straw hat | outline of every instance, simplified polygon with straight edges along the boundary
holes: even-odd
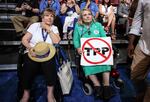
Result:
[[[29,58],[33,60],[33,61],[40,62],[44,62],[49,60],[54,57],[54,56],[56,52],[56,50],[54,46],[50,44],[44,42],[41,42],[37,43],[33,49],[32,48],[33,52],[37,55],[36,56],[32,56],[30,55],[32,54],[28,53]]]

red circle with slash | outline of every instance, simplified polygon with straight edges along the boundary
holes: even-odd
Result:
[[[102,63],[106,61],[110,58],[112,51],[112,49],[108,42],[107,42],[104,40],[100,38],[91,38],[87,40],[83,43],[82,50],[83,51],[84,51],[85,45],[88,44],[94,51],[95,52],[100,55],[100,56],[104,58],[105,59],[101,61],[97,61],[95,62],[91,61],[88,59],[86,57],[83,52],[83,57],[85,60],[86,61],[91,64],[98,64]],[[90,41],[92,41],[93,40],[105,43],[108,47],[109,48],[109,52],[107,56],[105,56],[101,53],[98,51],[96,51],[98,50],[94,48],[94,45],[93,47],[91,43],[90,45]]]

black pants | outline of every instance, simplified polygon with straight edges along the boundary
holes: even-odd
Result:
[[[48,61],[44,62],[37,62],[33,61],[29,58],[27,54],[25,54],[24,57],[24,63],[22,75],[23,79],[22,77],[23,81],[22,80],[23,84],[23,88],[26,89],[30,89],[34,79],[35,79],[36,76],[39,71],[43,71],[42,72],[46,80],[47,85],[50,86],[54,86],[56,82],[57,76],[56,68],[55,68],[56,66],[55,61],[55,57],[54,57]]]

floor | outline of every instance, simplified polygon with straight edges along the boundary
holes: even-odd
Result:
[[[75,67],[72,69],[74,74],[74,81],[70,95],[66,95],[63,97],[63,101],[66,102],[133,102],[134,96],[135,96],[135,92],[131,80],[130,82],[128,72],[125,67],[120,66],[118,69],[120,73],[120,77],[124,82],[124,87],[120,88],[122,89],[117,89],[113,86],[111,86],[115,89],[116,95],[109,100],[108,101],[98,100],[95,99],[93,94],[89,96],[85,95],[85,94],[82,90],[82,83],[78,78]],[[18,80],[17,73],[16,71],[1,71],[0,74],[0,98],[1,102],[18,102],[16,101],[17,95],[17,85]],[[36,101],[37,102],[46,102],[46,89],[45,82],[42,77],[43,76],[39,76],[35,81],[33,85],[34,94],[34,98]]]
[[[131,81],[129,78],[130,77],[129,74],[130,74],[129,67],[126,65],[119,65],[118,64],[117,69],[120,73],[120,77],[124,82],[124,87],[118,89],[112,85],[112,86],[115,90],[116,95],[111,98],[111,99],[106,101],[98,99],[95,99],[94,95],[93,94],[88,96],[83,92],[82,87],[83,84],[81,80],[78,79],[76,68],[72,68],[74,77],[74,82],[72,88],[71,93],[68,95],[63,96],[63,101],[66,102],[134,102],[133,100],[135,95],[135,91]],[[17,102],[17,96],[18,80],[16,68],[12,69],[14,70],[0,70],[0,101],[3,102]],[[34,93],[32,93],[34,100],[33,102],[46,102],[46,87],[45,82],[42,76],[38,76],[33,85],[32,92]],[[9,64],[13,64],[17,62],[17,60],[18,56],[16,52],[19,49],[15,48],[8,47],[6,48],[2,48],[1,46],[0,51],[0,65],[1,65],[5,64],[6,66]],[[17,66],[12,66],[15,67]]]

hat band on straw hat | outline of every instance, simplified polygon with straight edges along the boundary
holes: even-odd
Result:
[[[37,56],[32,56],[31,53],[28,53],[29,58],[34,61],[37,62],[43,62],[47,61],[51,59],[55,56],[56,51],[55,47],[51,44],[49,44],[44,42],[40,42],[38,43],[37,43],[33,49],[32,49],[36,55]]]
[[[49,56],[50,50],[45,54],[43,55],[36,55],[37,58],[44,58]]]

